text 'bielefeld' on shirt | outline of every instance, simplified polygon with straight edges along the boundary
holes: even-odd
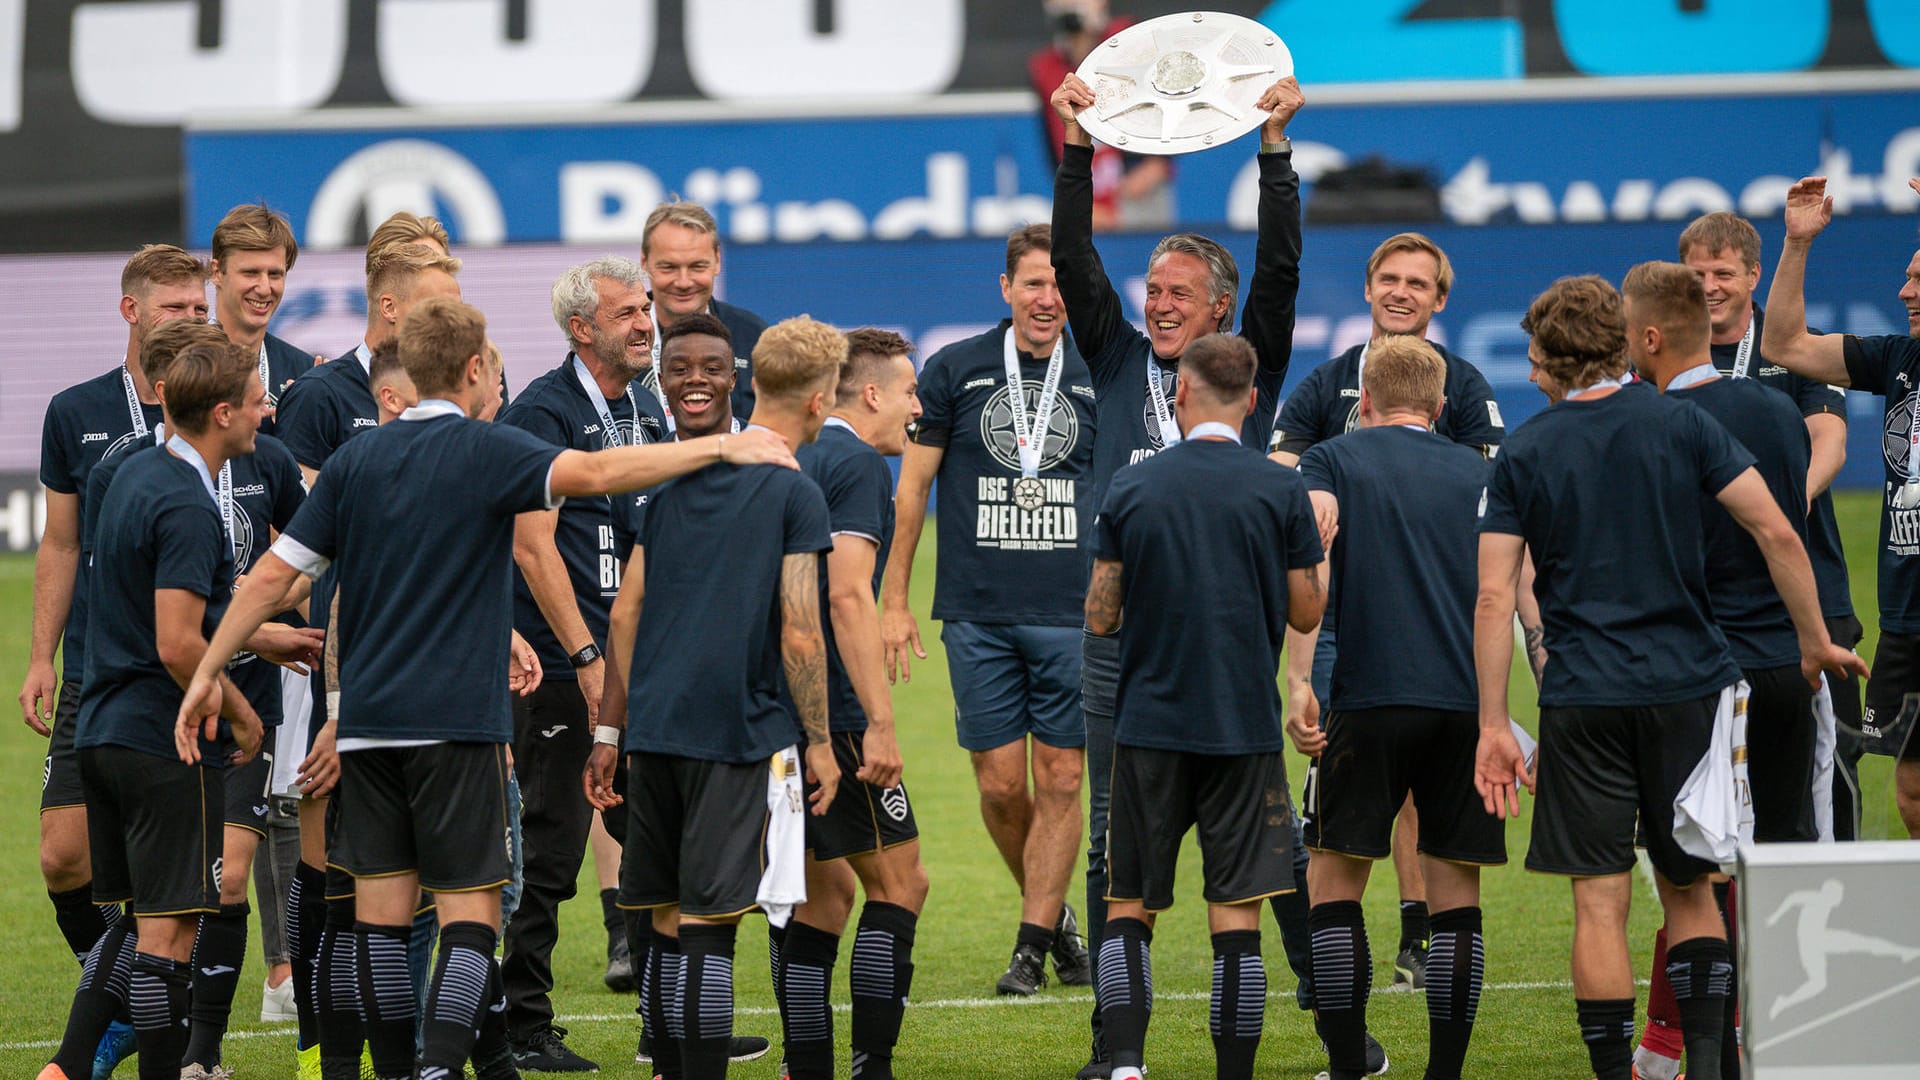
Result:
[[[1920,485],[1912,485],[1920,476],[1920,441],[1915,438],[1915,419],[1920,416],[1920,339],[1899,336],[1849,337],[1844,340],[1844,356],[1851,387],[1883,396],[1884,509],[1881,520],[1878,568],[1879,625],[1883,631],[1920,635]]]

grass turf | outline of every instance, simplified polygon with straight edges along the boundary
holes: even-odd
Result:
[[[922,620],[929,659],[915,664],[913,681],[895,688],[899,728],[932,888],[915,947],[916,976],[895,1070],[906,1077],[1070,1077],[1086,1059],[1090,990],[1052,986],[1028,1000],[995,999],[992,989],[1012,947],[1019,909],[1017,891],[983,830],[967,756],[953,741],[950,694],[936,624]],[[1483,877],[1488,984],[1468,1060],[1469,1073],[1513,1078],[1590,1076],[1574,1022],[1567,962],[1572,929],[1569,890],[1565,882],[1522,870],[1531,801],[1523,798],[1522,819],[1507,830],[1510,864]],[[36,868],[37,786],[45,743],[21,724],[0,724],[0,751],[12,765],[0,773],[0,814],[16,826],[0,832],[0,1048],[0,1076],[33,1076],[60,1035],[77,973],[60,940]],[[1182,856],[1178,905],[1159,919],[1154,950],[1157,998],[1148,1044],[1148,1066],[1159,1077],[1209,1076],[1214,1068],[1206,1024],[1211,955],[1199,893],[1199,858],[1190,838]],[[645,1076],[632,1059],[637,1028],[630,1000],[603,988],[604,940],[591,861],[582,869],[580,897],[563,907],[554,999],[570,1045],[615,1077]],[[1427,1059],[1424,997],[1387,991],[1399,923],[1391,865],[1380,866],[1366,900],[1376,973],[1369,1025],[1391,1054],[1393,1076],[1416,1077]],[[1257,1067],[1261,1076],[1310,1077],[1326,1065],[1307,1016],[1296,1009],[1276,927],[1269,916],[1262,919],[1271,998]],[[291,1025],[262,1025],[257,1019],[264,972],[256,920],[224,1057],[241,1079],[293,1076]],[[743,924],[737,951],[737,1032],[775,1038],[775,1055],[733,1068],[734,1076],[775,1076],[778,1026],[766,971],[764,922],[752,917]],[[1871,658],[1875,635],[1873,562],[1879,502],[1868,492],[1835,500],[1853,567],[1855,605],[1869,632],[1859,651]],[[0,686],[19,686],[28,649],[32,562],[18,555],[0,560],[0,659]],[[1862,766],[1868,836],[1904,836],[1893,808],[1889,760],[1869,757]],[[1637,889],[1630,931],[1636,970],[1645,971],[1659,914],[1649,886]],[[931,528],[916,571],[914,609],[926,612],[933,583]],[[1535,726],[1532,682],[1516,667],[1513,707],[1525,725]],[[848,1016],[835,1016],[841,1075],[846,1075]],[[836,1001],[845,1004],[845,959],[836,974]],[[1304,766],[1296,757],[1289,769],[1297,793]],[[1068,897],[1079,907],[1077,875]]]

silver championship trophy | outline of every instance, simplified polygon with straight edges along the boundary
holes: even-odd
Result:
[[[1162,16],[1128,27],[1099,45],[1076,72],[1095,94],[1095,103],[1080,114],[1077,122],[1092,138],[1130,153],[1176,155],[1223,145],[1259,127],[1268,115],[1254,106],[1270,85],[1293,74],[1291,53],[1273,30],[1251,19],[1228,13],[1196,12]]]

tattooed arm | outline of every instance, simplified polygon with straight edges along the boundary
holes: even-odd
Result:
[[[1538,687],[1542,679],[1547,656],[1544,644],[1544,629],[1542,615],[1533,591],[1535,570],[1530,551],[1524,556],[1520,583],[1516,597],[1518,616],[1522,631],[1526,660]]]
[[[1316,632],[1325,612],[1326,596],[1322,573],[1327,564],[1324,559],[1313,566],[1288,570],[1288,603],[1287,622],[1291,628],[1303,634],[1312,631]]]
[[[840,773],[829,741],[826,650],[821,624],[819,582],[819,554],[808,552],[783,556],[780,593],[782,616],[781,650],[786,679],[806,738],[805,754],[808,776],[820,786],[812,798],[814,814],[823,814],[834,797]]]
[[[1097,636],[1112,636],[1118,633],[1122,620],[1122,595],[1123,565],[1117,560],[1096,559],[1084,607],[1085,630]]]

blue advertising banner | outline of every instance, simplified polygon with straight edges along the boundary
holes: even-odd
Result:
[[[648,210],[671,192],[710,206],[728,240],[740,243],[990,236],[1047,215],[1052,168],[1033,97],[997,94],[985,109],[955,97],[916,115],[744,119],[698,106],[656,108],[610,120],[422,125],[417,113],[379,113],[348,128],[331,118],[284,130],[193,129],[186,136],[188,242],[205,245],[215,222],[233,205],[262,199],[290,216],[303,243],[320,249],[360,244],[369,226],[398,208],[437,213],[463,244],[635,242]],[[1792,178],[1817,172],[1830,176],[1838,213],[1920,211],[1905,179],[1920,173],[1920,83],[1909,73],[1882,73],[1830,85],[1901,89],[1835,89],[1805,93],[1617,95],[1619,82],[1563,85],[1554,93],[1495,100],[1445,100],[1437,87],[1421,101],[1350,89],[1342,103],[1314,99],[1293,125],[1297,167],[1309,184],[1330,169],[1373,158],[1426,170],[1439,188],[1446,221],[1461,225],[1673,221],[1720,208],[1770,218]],[[1194,226],[1251,228],[1256,194],[1253,135],[1229,146],[1175,159],[1176,220]]]

